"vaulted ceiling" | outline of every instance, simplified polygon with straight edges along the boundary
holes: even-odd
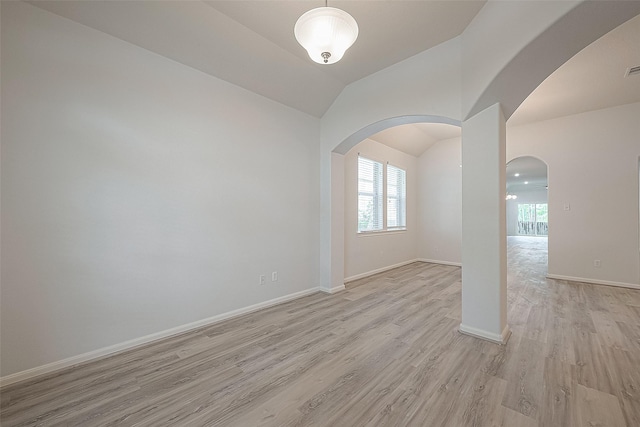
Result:
[[[330,6],[344,9],[357,19],[360,32],[358,39],[340,62],[327,66],[313,63],[295,39],[293,29],[298,17],[308,10],[325,5],[321,0],[197,1],[53,1],[29,1],[37,6],[124,40],[320,118],[346,85],[461,34],[484,4],[485,0],[457,1],[331,1]]]
[[[293,27],[298,17],[307,10],[324,5],[322,0],[272,0],[220,1],[216,0],[130,1],[97,0],[67,1],[28,1],[39,7],[116,37],[314,116],[321,118],[346,85],[461,34],[484,4],[485,0],[456,1],[352,0],[332,0],[329,5],[347,10],[357,20],[360,30],[359,38],[340,62],[327,66],[314,63],[293,37]],[[511,126],[633,102],[640,102],[640,76],[623,77],[627,68],[640,65],[640,16],[637,16],[583,50],[552,75],[536,89],[509,120]],[[459,130],[445,125],[408,125],[373,136],[376,140],[418,156],[435,141],[459,134]]]
[[[514,126],[636,102],[640,102],[640,75],[626,76],[628,68],[640,66],[640,14],[591,44],[577,54],[552,74],[529,96],[508,121],[508,126]],[[418,157],[438,140],[460,136],[460,129],[449,125],[419,125],[413,124],[389,129],[370,138],[387,145]],[[531,181],[543,186],[547,183],[541,184],[537,178]],[[515,180],[515,186],[520,180]]]

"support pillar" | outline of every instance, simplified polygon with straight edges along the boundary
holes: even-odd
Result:
[[[344,155],[332,152],[321,152],[321,206],[320,229],[320,290],[327,293],[334,293],[345,289],[344,282]]]
[[[506,213],[505,209],[506,179],[506,135],[505,120],[500,104],[495,104],[462,123],[462,154],[463,164],[462,179],[463,183],[462,200],[462,320],[460,332],[480,338],[503,344],[507,341],[510,335],[507,319]]]
[[[344,280],[344,221],[345,217],[344,208],[344,155],[333,152],[331,154],[331,282],[330,293],[338,292],[345,289]]]

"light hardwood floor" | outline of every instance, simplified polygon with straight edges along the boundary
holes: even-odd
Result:
[[[416,263],[349,284],[346,291],[335,295],[316,294],[32,381],[7,387],[1,391],[1,426],[168,426],[487,426],[640,426],[640,291],[546,279],[546,240],[538,238],[509,238],[508,317],[513,333],[506,347],[458,334],[461,295],[460,268],[440,265]]]

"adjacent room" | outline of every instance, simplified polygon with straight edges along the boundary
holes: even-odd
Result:
[[[640,1],[318,1],[312,0],[0,1],[0,237],[0,421],[3,426],[54,425],[189,426],[531,426],[640,426]],[[308,26],[321,15],[330,18],[339,43],[316,46]]]

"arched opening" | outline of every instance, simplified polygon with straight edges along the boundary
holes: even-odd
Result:
[[[393,146],[392,141],[408,130],[402,125],[414,125],[418,128],[410,128],[415,132],[432,131],[431,137],[427,133],[424,138],[432,142],[450,134],[437,129],[439,125],[454,126],[459,136],[460,121],[451,118],[431,115],[408,115],[383,120],[364,127],[347,138],[332,151],[331,160],[331,264],[330,275],[332,287],[324,291],[333,292],[344,289],[344,279],[362,275],[377,269],[382,269],[408,260],[395,260],[383,257],[373,260],[364,261],[352,269],[346,270],[345,265],[347,255],[345,233],[355,234],[357,231],[352,217],[357,218],[357,209],[354,204],[357,197],[357,168],[354,172],[357,161],[357,151],[350,151],[360,143],[376,135],[377,140],[369,143],[368,153],[383,146],[396,151],[403,150],[407,151],[407,147]],[[407,233],[416,233],[416,219],[414,215],[406,219],[413,230],[407,230]],[[415,210],[417,201],[407,199],[407,205]],[[377,234],[375,240],[388,240],[389,235]],[[416,180],[411,175],[417,173],[412,170],[407,180]],[[369,157],[379,157],[375,160],[385,160],[374,154]],[[350,179],[348,187],[345,179],[348,175]],[[367,245],[371,247],[372,239],[368,239]],[[346,201],[351,196],[348,209]],[[356,180],[352,179],[355,171]],[[430,129],[429,124],[434,125]],[[394,253],[391,249],[388,253]]]
[[[465,131],[468,148],[488,137],[482,128],[489,128],[492,133],[489,137],[493,140],[503,139],[493,148],[498,153],[489,159],[498,163],[490,168],[497,170],[497,164],[505,165],[504,148],[504,123],[536,86],[576,52],[589,43],[628,18],[631,6],[618,4],[611,8],[587,2],[577,7],[519,50],[516,54],[486,88],[471,109],[462,108],[462,116],[468,126]],[[400,120],[399,125],[410,116],[402,116],[375,122],[376,118],[385,116],[374,110],[367,114],[360,109],[355,122],[360,123],[350,129],[361,129],[353,133],[348,127],[353,124],[343,118],[348,108],[336,108],[323,125],[325,150],[322,161],[322,198],[323,208],[321,224],[321,285],[327,291],[343,289],[344,267],[344,228],[345,224],[344,199],[344,154],[360,141],[378,131],[393,125],[393,121]],[[496,319],[491,319],[490,325],[478,324],[472,334],[505,343],[506,325],[506,293],[501,290],[496,293],[493,284],[505,282],[506,253],[494,244],[488,251],[484,240],[473,231],[483,227],[471,227],[472,233],[466,233],[466,241],[484,243],[475,247],[468,247],[468,259],[477,259],[478,271],[468,270],[467,278],[482,277],[487,289],[482,289],[481,296],[493,292],[489,299],[499,307],[488,310],[479,310],[484,304],[470,294],[469,312],[484,320],[486,312],[497,312]],[[484,171],[473,170],[467,173],[466,181],[472,183],[483,177]],[[499,199],[505,184],[503,180],[499,185],[493,185],[491,197]],[[477,193],[470,187],[467,192],[472,198],[465,201],[466,206],[472,206]],[[467,152],[469,158],[484,159],[481,152]],[[371,125],[361,127],[366,115],[372,116]],[[493,277],[487,279],[482,275],[490,265]],[[580,37],[565,28],[577,28],[581,30]],[[505,178],[504,169],[501,176],[494,176],[495,183]],[[350,98],[346,104],[351,108],[358,107]],[[483,255],[494,252],[498,254],[486,260]],[[490,116],[479,117],[481,113],[491,109]],[[472,281],[466,280],[471,289],[478,288]],[[406,106],[413,99],[410,95],[408,99],[402,103]],[[505,212],[504,204],[494,210]],[[536,63],[535,72],[531,70],[530,63]],[[503,229],[507,225],[503,223],[494,227]],[[588,25],[594,21],[599,25]],[[492,158],[502,156],[499,160]]]
[[[513,159],[506,164],[506,214],[507,236],[507,255],[508,277],[515,271],[528,271],[535,270],[541,278],[547,275],[548,255],[549,219],[550,218],[548,168],[545,162],[533,156],[522,156]]]
[[[506,170],[507,230],[507,236],[531,236],[544,237],[548,236],[548,175],[546,163],[533,156],[522,156],[514,159],[507,163]]]
[[[472,171],[465,165],[463,199],[463,321],[461,331],[487,339],[504,343],[509,332],[507,321],[507,276],[506,213],[504,195],[499,196],[502,206],[494,202],[484,213],[496,219],[493,223],[474,216],[478,205],[496,195],[494,189],[506,190],[506,169],[494,172],[506,163],[505,152],[522,150],[523,144],[506,149],[506,122],[535,88],[570,58],[569,51],[574,53],[636,14],[636,8],[627,9],[628,5],[618,1],[614,10],[607,10],[610,4],[594,2],[583,2],[552,25],[521,49],[498,74],[486,88],[478,100],[464,117],[463,158],[495,162],[487,167],[477,164]],[[547,277],[582,280],[588,275],[602,276],[602,248],[594,248],[592,252],[598,255],[587,254],[581,249],[589,246],[593,236],[583,232],[589,225],[588,220],[579,225],[571,221],[574,215],[559,214],[557,230],[565,234],[579,226],[582,232],[571,233],[573,240],[560,238],[551,241],[552,260],[549,264]],[[509,129],[509,140],[516,134],[523,139],[534,139],[540,143],[542,132],[522,138],[527,131]],[[580,175],[581,171],[573,169],[571,173],[565,173],[563,168],[554,168],[562,175],[568,175],[568,180]],[[563,138],[565,134],[556,130],[544,136],[549,140],[556,137]],[[559,197],[560,204],[569,206],[570,193]],[[582,253],[582,258],[590,257],[592,261],[575,263],[576,253]],[[594,128],[590,134],[577,130],[583,139],[588,139],[597,132]],[[476,149],[480,143],[484,146],[484,152],[494,152],[493,156],[483,157],[483,150]],[[600,209],[596,222],[605,217],[605,209]],[[592,210],[583,209],[579,213],[586,218]],[[592,31],[595,27],[588,24],[591,20],[597,25],[598,31]],[[610,270],[612,277],[623,269]],[[548,147],[545,156],[558,147]],[[544,276],[540,277],[532,275],[533,280],[544,280]],[[567,37],[567,28],[572,28],[571,37]],[[557,104],[549,103],[547,96],[547,109]],[[590,188],[599,188],[602,183],[596,183]],[[567,188],[556,185],[564,193]],[[569,245],[579,249],[569,250]],[[611,256],[611,263],[618,262]],[[582,126],[590,124],[586,119]],[[606,235],[600,239],[606,243]],[[569,271],[573,274],[557,274]],[[564,257],[557,256],[562,250]],[[554,166],[559,163],[553,158]]]
[[[334,148],[331,152],[344,155],[352,148],[366,138],[390,128],[407,124],[425,123],[442,124],[447,124],[459,127],[461,126],[461,121],[447,117],[435,115],[405,115],[381,120],[366,126],[349,136]]]
[[[428,246],[441,248],[446,261],[448,242],[436,243],[432,241],[439,237],[429,226],[429,219],[437,215],[433,203],[444,204],[452,192],[447,190],[444,196],[434,190],[439,187],[432,181],[446,180],[460,187],[456,193],[460,198],[461,184],[459,155],[437,165],[437,179],[433,175],[435,166],[429,162],[428,149],[442,150],[441,145],[450,146],[452,138],[459,141],[461,132],[460,127],[445,123],[411,123],[388,128],[361,141],[344,155],[344,276],[345,283],[422,259],[437,260],[435,256],[426,256],[423,247]],[[453,220],[453,228],[459,224],[461,213],[458,205],[451,217],[458,217],[458,222]],[[438,198],[437,202],[426,201],[427,197]]]

